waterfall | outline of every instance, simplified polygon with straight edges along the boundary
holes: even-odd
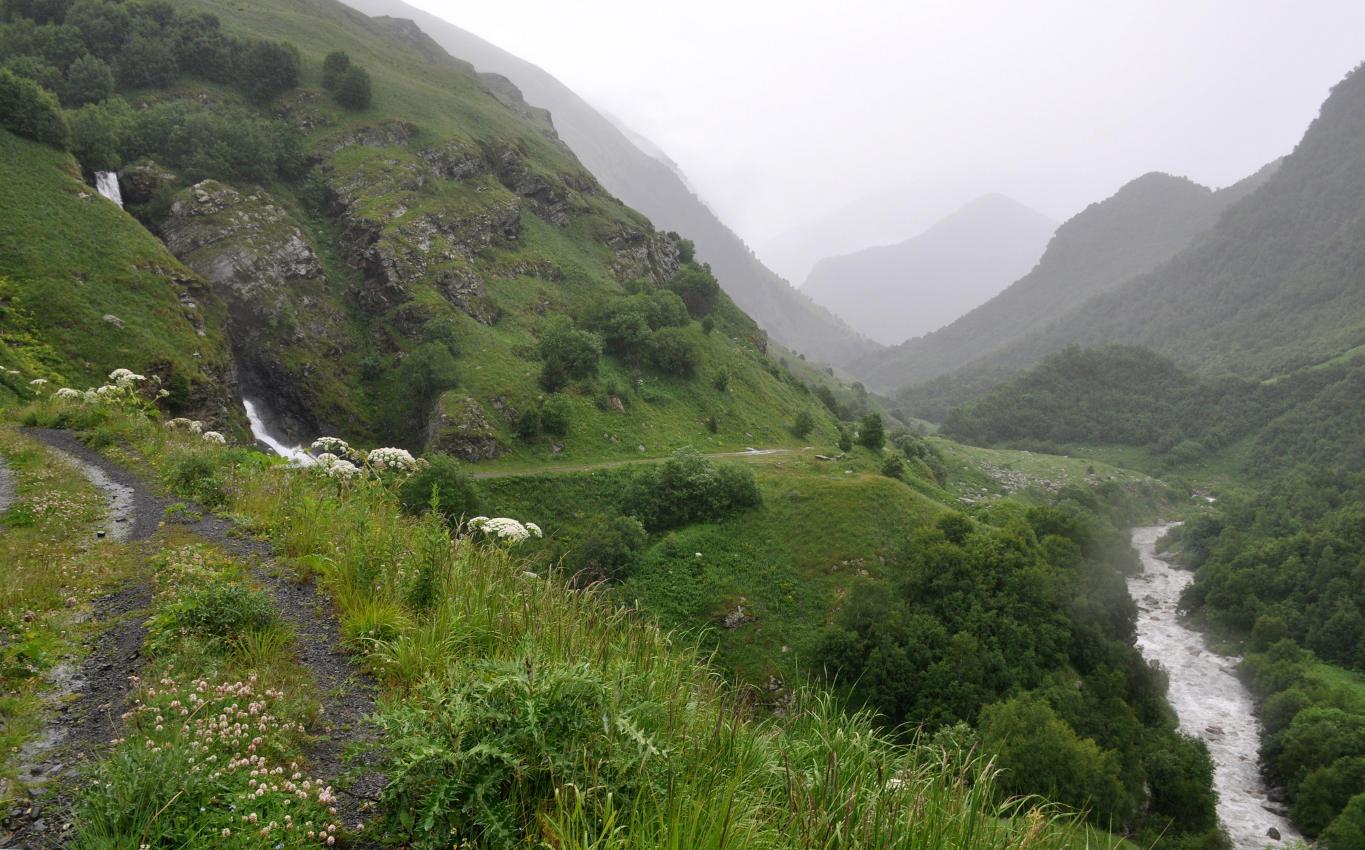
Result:
[[[300,448],[288,446],[269,432],[255,404],[243,396],[243,403],[252,434],[257,440],[269,446],[279,455],[289,460],[296,465],[308,465],[315,462],[313,458]]]
[[[97,191],[105,197],[113,201],[122,209],[123,205],[117,176],[117,172],[107,171],[100,171],[95,174]]]

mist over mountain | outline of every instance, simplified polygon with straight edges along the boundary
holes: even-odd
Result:
[[[920,234],[895,244],[872,247],[855,253],[819,260],[802,286],[802,291],[875,341],[893,345],[939,328],[995,295],[1030,270],[1042,254],[1058,223],[1004,195],[993,194],[978,198]]]
[[[992,299],[943,328],[861,359],[849,369],[871,387],[888,390],[926,382],[985,357],[1006,345],[1043,328],[1090,297],[1109,290],[1169,259],[1214,224],[1221,213],[1264,179],[1265,172],[1217,192],[1180,177],[1151,172],[1130,182],[1109,198],[1093,204],[1057,228],[1037,266]],[[1030,364],[991,360],[991,367],[1022,368]]]
[[[658,229],[674,231],[695,242],[699,261],[708,262],[727,293],[779,342],[814,359],[840,365],[878,348],[762,264],[747,245],[701,202],[670,165],[640,149],[615,124],[547,72],[442,19],[397,0],[353,0],[351,6],[370,15],[411,19],[451,54],[472,63],[477,69],[505,75],[520,89],[528,103],[548,109],[556,131],[602,185],[630,206],[646,214]]]

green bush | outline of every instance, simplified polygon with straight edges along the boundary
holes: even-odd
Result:
[[[540,415],[541,428],[548,434],[556,436],[563,436],[568,433],[571,423],[571,408],[569,400],[560,394],[552,394],[546,399],[541,408]]]
[[[69,142],[69,131],[55,96],[39,86],[36,82],[18,76],[8,69],[0,69],[0,126],[20,136],[64,150]]]
[[[349,56],[343,51],[331,51],[325,58],[323,64],[323,75],[322,80],[324,88],[331,90],[335,89],[342,74],[346,72],[351,66]]]
[[[653,729],[641,726],[642,706],[630,706],[631,717],[608,698],[609,688],[595,667],[533,657],[465,664],[440,683],[430,680],[413,694],[384,706],[376,718],[386,741],[394,744],[387,770],[389,781],[381,793],[382,830],[418,850],[449,848],[454,840],[495,850],[526,846],[527,837],[521,830],[554,804],[557,792],[592,788],[594,799],[631,799],[644,775],[642,768],[653,747],[647,736]]]
[[[573,545],[566,562],[575,573],[584,573],[590,578],[601,578],[621,581],[633,572],[647,539],[643,525],[634,517],[613,514],[596,518],[587,523]]]
[[[650,361],[663,372],[689,378],[694,376],[702,356],[700,347],[684,329],[668,327],[654,333],[651,344]],[[724,381],[728,384],[728,373]]]
[[[880,414],[874,412],[866,415],[862,418],[859,428],[858,443],[874,451],[880,451],[885,443],[885,431]]]
[[[205,586],[180,589],[178,597],[158,614],[153,623],[153,631],[162,635],[188,635],[213,640],[229,642],[250,631],[264,631],[279,627],[282,622],[273,607],[269,594],[235,581],[216,581]]]
[[[358,111],[370,108],[372,97],[371,78],[366,70],[357,66],[352,66],[340,75],[336,85],[335,96],[338,103],[348,110]]]
[[[437,511],[452,524],[475,513],[478,502],[478,492],[473,479],[465,472],[456,459],[444,454],[436,453],[426,457],[428,467],[410,476],[399,489],[399,500],[405,511],[411,514],[418,515],[429,509],[434,498],[437,504]]]
[[[792,433],[800,439],[805,439],[812,431],[815,425],[815,421],[813,416],[809,411],[801,410],[796,416],[792,428]]]
[[[88,54],[76,60],[68,69],[65,76],[64,99],[66,104],[74,106],[101,102],[113,94],[115,86],[113,71],[108,64],[101,59]]]
[[[756,506],[762,502],[754,472],[742,464],[719,465],[693,448],[687,447],[676,451],[662,464],[636,473],[624,502],[639,516],[644,525],[652,530],[661,530],[699,522],[716,522],[742,509]]]
[[[905,460],[899,455],[891,454],[886,457],[882,466],[881,473],[885,476],[898,479],[903,479],[906,469]]]
[[[227,499],[224,476],[221,469],[212,457],[200,450],[179,450],[168,455],[163,476],[174,494],[197,503],[206,510],[216,510],[226,505]]]
[[[542,426],[540,413],[534,406],[528,405],[519,414],[515,429],[517,436],[526,440],[533,438],[540,433]]]

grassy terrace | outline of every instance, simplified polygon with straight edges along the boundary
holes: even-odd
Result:
[[[1042,800],[999,800],[990,766],[971,754],[892,744],[863,715],[847,716],[819,692],[799,691],[783,717],[774,717],[698,658],[696,639],[658,626],[596,592],[575,592],[528,572],[515,547],[453,534],[435,518],[403,516],[386,477],[340,484],[319,474],[273,466],[251,451],[213,446],[139,419],[114,417],[101,427],[120,459],[184,487],[178,496],[217,497],[241,529],[269,541],[278,571],[326,590],[354,658],[381,683],[375,721],[382,734],[390,780],[360,837],[416,847],[974,847],[1112,846],[1115,840],[1086,830]],[[162,532],[149,559],[129,556],[125,569],[156,582],[138,709],[127,718],[122,740],[93,767],[100,789],[83,792],[76,827],[80,847],[175,846],[213,834],[227,846],[320,846],[329,800],[314,787],[295,805],[323,810],[289,809],[279,788],[310,776],[305,744],[325,730],[295,662],[296,640],[262,607],[262,590],[242,565],[213,547]],[[188,714],[185,729],[156,717],[191,704],[198,716],[257,701],[270,720],[254,753],[240,754],[246,736],[208,739]],[[231,758],[267,760],[271,787],[257,797],[258,784],[214,786],[247,777],[194,770],[211,755]],[[24,443],[8,431],[0,447],[17,469],[24,463]],[[50,419],[55,410],[44,406],[29,421]],[[257,817],[242,827],[245,804]],[[340,824],[343,844],[355,825]],[[313,819],[311,830],[285,827]]]

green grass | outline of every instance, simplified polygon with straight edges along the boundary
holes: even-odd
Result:
[[[238,522],[269,538],[276,551],[329,592],[350,642],[386,689],[377,718],[386,731],[390,781],[371,828],[414,847],[521,846],[543,842],[562,847],[897,848],[1115,847],[1120,844],[1039,799],[1001,801],[990,763],[975,755],[892,743],[863,715],[845,715],[828,696],[796,687],[784,718],[773,717],[699,660],[696,640],[662,628],[598,592],[573,590],[531,575],[515,549],[452,536],[439,521],[402,517],[385,481],[340,486],[313,473],[250,462],[243,452],[186,442],[189,437],[118,420],[122,445],[156,469],[170,469],[166,451],[191,447],[216,460]],[[287,644],[260,634],[224,644],[183,636],[160,614],[153,617],[153,670],[177,669],[130,719],[124,742],[108,753],[95,776],[102,790],[85,801],[77,846],[111,848],[155,833],[159,840],[197,840],[225,828],[247,837],[223,818],[222,802],[240,801],[232,788],[209,801],[191,775],[182,738],[154,728],[152,715],[187,697],[186,685],[240,680],[255,668],[259,690],[290,678]],[[898,482],[822,466],[825,462],[772,455],[758,464],[770,502],[761,514],[732,519],[732,534],[772,534],[766,523],[840,523],[819,505],[835,494],[851,514],[882,510],[889,540],[898,502],[942,510]],[[153,563],[159,587],[156,611],[175,611],[207,584],[244,581],[242,568],[213,550],[183,538],[166,540]],[[295,724],[309,722],[307,690],[292,686],[264,743],[272,763],[287,764],[298,741]],[[844,531],[830,539],[780,544],[812,558],[851,544]],[[461,795],[457,806],[439,795],[459,788],[496,790],[496,796]],[[435,594],[414,593],[423,582],[434,582]],[[279,808],[260,815],[282,822]],[[868,491],[861,505],[852,491]]]
[[[227,375],[226,339],[223,330],[224,312],[219,302],[192,288],[192,276],[149,232],[81,181],[71,157],[0,130],[0,317],[0,367],[19,370],[25,380],[39,377],[81,389],[106,383],[106,374],[119,366],[166,377],[175,372],[188,378],[200,392],[219,397],[223,391],[208,384]],[[192,316],[204,325],[207,336],[199,337]],[[181,303],[181,298],[199,305],[193,311]],[[123,326],[102,318],[115,315]]]

